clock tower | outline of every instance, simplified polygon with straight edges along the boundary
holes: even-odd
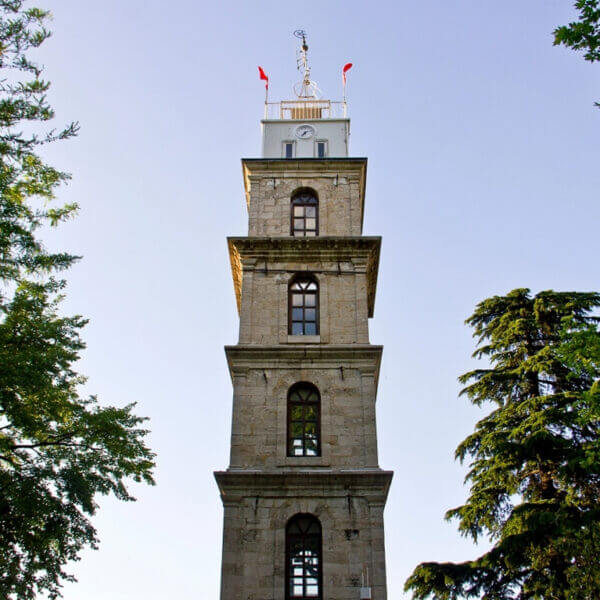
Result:
[[[240,319],[239,342],[225,349],[233,386],[233,407],[230,463],[227,470],[215,473],[224,507],[224,519],[221,600],[385,600],[386,586],[383,513],[392,474],[378,467],[375,406],[382,347],[369,343],[368,319],[373,316],[381,237],[362,235],[367,159],[348,156],[349,121],[345,103],[321,99],[310,76],[304,32],[296,32],[302,40],[298,63],[304,79],[294,87],[296,99],[266,104],[262,128],[262,157],[241,159],[249,218],[248,236],[227,239],[235,293]]]

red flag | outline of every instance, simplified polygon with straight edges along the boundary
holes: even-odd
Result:
[[[262,80],[266,81],[265,87],[268,91],[269,83],[268,85],[269,80],[268,76],[265,73],[261,66],[258,66],[258,68],[260,80]]]
[[[347,71],[351,69],[353,65],[352,63],[348,63],[346,64],[345,64],[342,70],[342,72],[343,84],[346,85],[346,75]]]

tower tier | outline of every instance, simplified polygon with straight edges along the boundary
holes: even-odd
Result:
[[[375,411],[376,391],[382,350],[381,346],[352,344],[344,345],[315,344],[278,346],[239,345],[225,347],[234,389],[230,468],[269,469],[354,469],[378,467]],[[297,397],[295,393],[299,386],[314,389],[313,401],[309,406],[311,414],[309,419],[294,415]],[[303,441],[311,442],[309,448]]]
[[[392,476],[390,471],[373,470],[332,473],[307,471],[290,473],[215,472],[224,507],[222,599],[284,600],[293,597],[289,593],[302,582],[310,586],[311,578],[294,577],[294,569],[289,564],[295,538],[285,534],[295,515],[312,515],[320,524],[320,531],[311,539],[315,554],[310,558],[321,594],[317,597],[329,600],[359,600],[361,588],[367,577],[373,598],[382,599],[386,597],[386,583],[383,526],[383,512]]]

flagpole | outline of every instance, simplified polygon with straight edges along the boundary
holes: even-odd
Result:
[[[259,76],[260,80],[266,81],[265,82],[265,111],[267,111],[268,99],[269,79],[265,72],[264,71],[261,66],[258,66]]]
[[[346,74],[348,70],[352,68],[352,63],[347,63],[343,66],[342,70],[343,90],[343,98],[344,104],[346,101],[346,85],[347,81]]]

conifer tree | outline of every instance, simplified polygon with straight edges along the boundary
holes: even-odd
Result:
[[[456,458],[471,461],[466,480],[470,485],[470,494],[465,504],[447,512],[446,519],[457,519],[460,532],[476,541],[487,535],[494,547],[474,560],[461,563],[421,563],[404,585],[418,599],[454,600],[476,598],[491,600],[586,600],[600,597],[600,336],[594,311],[600,304],[600,294],[545,291],[532,297],[528,289],[517,289],[504,296],[493,297],[481,302],[466,323],[472,326],[479,345],[473,356],[489,360],[489,367],[465,373],[459,380],[467,386],[461,391],[476,405],[491,403],[494,410],[476,424],[475,431],[457,447]]]
[[[76,205],[53,205],[56,188],[70,177],[44,162],[38,152],[43,145],[75,136],[78,126],[72,123],[60,131],[39,132],[39,126],[55,116],[45,97],[50,85],[41,78],[42,69],[28,58],[28,51],[39,46],[51,35],[45,26],[50,14],[37,8],[26,8],[24,0],[0,0],[0,524],[0,597],[4,600],[31,600],[41,593],[52,599],[60,596],[61,581],[74,579],[65,570],[66,562],[77,559],[85,546],[96,547],[98,540],[90,518],[97,509],[96,495],[113,493],[120,500],[134,500],[126,488],[126,479],[152,483],[153,453],[145,446],[143,420],[132,413],[132,404],[121,408],[99,406],[95,397],[81,398],[78,387],[85,381],[73,368],[84,345],[79,332],[86,322],[81,316],[61,316],[58,307],[65,284],[59,274],[77,259],[68,253],[46,251],[40,237],[40,229],[74,216]]]

